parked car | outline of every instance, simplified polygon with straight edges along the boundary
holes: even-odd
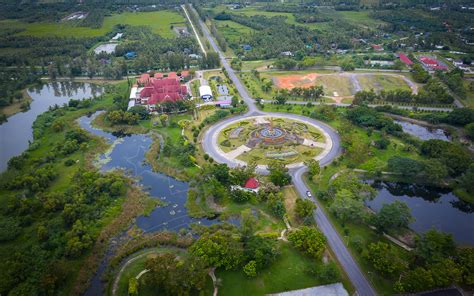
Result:
[[[312,198],[312,195],[310,191],[307,191],[306,193],[307,197]]]

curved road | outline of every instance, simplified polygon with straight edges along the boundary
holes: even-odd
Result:
[[[207,38],[215,52],[219,54],[220,60],[239,93],[248,106],[249,111],[245,114],[227,119],[211,127],[207,130],[203,139],[203,149],[218,162],[236,166],[233,162],[219,154],[212,143],[211,138],[221,125],[235,120],[258,115],[282,115],[292,118],[311,122],[316,124],[322,128],[327,132],[333,141],[333,146],[330,152],[320,161],[321,165],[325,165],[331,162],[340,152],[340,145],[338,133],[327,125],[318,121],[299,115],[293,114],[269,113],[259,111],[249,94],[238,78],[214,40],[211,36],[209,30],[199,18],[199,23],[206,38]],[[317,200],[314,201],[318,206],[314,213],[314,217],[320,229],[324,233],[328,240],[329,245],[353,284],[358,294],[362,296],[369,296],[376,295],[375,291],[364,275],[344,244],[342,240],[321,208]],[[306,193],[309,189],[302,179],[307,167],[301,166],[290,171],[292,176],[293,182],[301,197],[306,198]]]

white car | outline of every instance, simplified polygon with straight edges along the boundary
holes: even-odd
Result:
[[[310,191],[307,191],[306,193],[307,197],[312,198],[312,195]]]

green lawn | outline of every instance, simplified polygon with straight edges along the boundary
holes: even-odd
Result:
[[[288,243],[280,242],[280,248],[281,254],[278,260],[272,264],[266,269],[262,271],[256,278],[248,279],[241,270],[235,271],[228,271],[218,270],[215,275],[222,280],[222,285],[219,289],[219,295],[230,296],[234,295],[239,296],[243,294],[248,295],[264,295],[268,293],[273,293],[305,288],[322,284],[313,276],[308,274],[307,270],[312,267],[323,264],[308,257],[304,256],[294,249]],[[211,290],[205,295],[212,295]]]
[[[174,11],[156,11],[152,12],[127,12],[105,17],[102,27],[97,29],[75,26],[74,24],[65,22],[57,23],[27,23],[16,20],[6,20],[0,21],[0,28],[16,28],[24,30],[18,35],[30,35],[38,37],[47,36],[54,36],[67,37],[71,36],[78,37],[94,37],[101,36],[111,31],[114,26],[118,24],[126,24],[134,26],[147,26],[151,28],[153,32],[159,34],[164,37],[171,38],[176,36],[171,28],[171,25],[185,26],[185,20],[183,16]]]

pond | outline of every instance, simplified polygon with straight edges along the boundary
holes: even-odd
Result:
[[[32,125],[38,115],[48,110],[49,106],[60,105],[68,102],[71,98],[78,99],[82,99],[94,97],[102,94],[103,88],[94,84],[73,82],[69,81],[62,82],[53,82],[28,89],[28,93],[32,99],[29,111],[18,113],[8,118],[8,121],[0,125],[0,172],[6,171],[8,161],[11,157],[19,155],[28,148],[29,142],[33,140]]]
[[[402,127],[403,131],[420,139],[423,140],[437,139],[446,141],[450,141],[449,137],[448,137],[443,129],[431,128],[416,124],[404,121],[395,120],[394,122],[399,123]]]
[[[392,182],[373,182],[372,186],[378,190],[377,196],[371,201],[366,201],[366,205],[375,211],[379,211],[383,204],[391,203],[397,201],[405,202],[410,209],[415,221],[411,223],[410,228],[419,233],[423,233],[433,228],[440,231],[452,234],[455,241],[462,245],[474,245],[474,206],[457,198],[451,190],[433,187]]]
[[[123,169],[131,176],[139,179],[138,184],[153,197],[158,198],[167,204],[156,208],[147,216],[138,217],[136,223],[139,228],[146,232],[165,230],[179,231],[182,228],[188,228],[190,224],[195,223],[205,225],[210,225],[220,222],[216,219],[212,220],[204,218],[200,219],[189,217],[185,205],[187,197],[188,186],[187,182],[183,182],[161,173],[154,172],[150,166],[145,163],[145,154],[151,146],[153,139],[148,135],[139,134],[125,135],[116,135],[91,127],[91,121],[100,113],[98,112],[90,117],[84,116],[79,119],[79,123],[81,127],[94,134],[104,137],[112,144],[112,148],[106,153],[99,156],[98,162],[102,171],[109,171],[115,169]]]

